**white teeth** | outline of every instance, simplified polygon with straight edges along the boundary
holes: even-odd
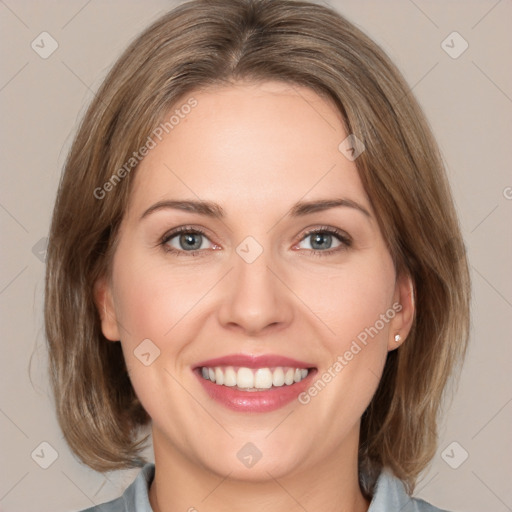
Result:
[[[237,385],[237,376],[233,368],[229,367],[225,369],[224,374],[224,385],[227,386],[232,387]]]
[[[272,386],[272,373],[269,368],[261,368],[256,370],[254,380],[254,387],[264,389],[270,389]]]
[[[273,373],[273,385],[277,387],[283,386],[285,377],[284,378],[284,373],[282,368],[276,368]]]
[[[246,367],[242,367],[234,368],[230,366],[228,367],[216,367],[212,368],[202,367],[201,372],[203,378],[219,385],[223,385],[231,387],[237,387],[242,390],[254,391],[260,389],[270,389],[272,386],[277,387],[281,387],[285,385],[291,385],[300,381],[307,377],[308,373],[307,369],[284,367],[251,369]]]
[[[249,368],[241,367],[237,373],[237,386],[244,389],[253,388],[254,386],[254,374]]]

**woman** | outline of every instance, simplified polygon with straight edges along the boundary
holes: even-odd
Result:
[[[48,248],[45,313],[52,381],[60,424],[70,446],[82,461],[98,471],[144,466],[137,478],[120,499],[93,509],[105,511],[256,510],[432,511],[440,509],[411,497],[417,477],[435,454],[437,413],[447,380],[465,354],[468,329],[469,281],[465,251],[441,159],[423,115],[403,79],[383,51],[344,18],[324,6],[287,0],[192,0],[167,13],[135,40],[115,64],[88,110],[72,146],[58,192]],[[142,460],[142,427],[151,425],[155,464]]]

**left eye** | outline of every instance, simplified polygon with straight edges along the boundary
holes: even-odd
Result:
[[[301,247],[303,248],[318,251],[326,250],[338,247],[342,245],[347,242],[341,238],[341,236],[333,232],[327,231],[317,231],[308,233],[304,236],[303,241],[310,240],[309,247]],[[336,244],[333,247],[333,243]]]

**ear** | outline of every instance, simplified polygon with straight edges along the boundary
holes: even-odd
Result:
[[[101,320],[101,326],[103,334],[108,340],[115,341],[119,341],[120,337],[114,305],[111,287],[109,280],[104,275],[95,282],[93,291],[95,303]]]
[[[395,288],[393,306],[392,308],[396,313],[390,324],[389,338],[388,343],[388,351],[398,348],[406,339],[411,329],[415,314],[415,308],[414,285],[412,278],[408,273],[402,272],[397,278]],[[394,339],[398,335],[400,339]]]

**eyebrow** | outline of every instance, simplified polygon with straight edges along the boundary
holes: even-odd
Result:
[[[225,217],[225,213],[222,207],[218,204],[210,201],[196,200],[164,200],[156,203],[150,207],[141,215],[140,220],[155,212],[166,209],[175,209],[195,213],[217,219],[221,219]],[[300,217],[338,207],[344,207],[353,208],[371,219],[371,215],[367,209],[355,201],[348,199],[341,198],[339,199],[327,199],[308,201],[300,201],[293,205],[288,214],[292,217]]]

